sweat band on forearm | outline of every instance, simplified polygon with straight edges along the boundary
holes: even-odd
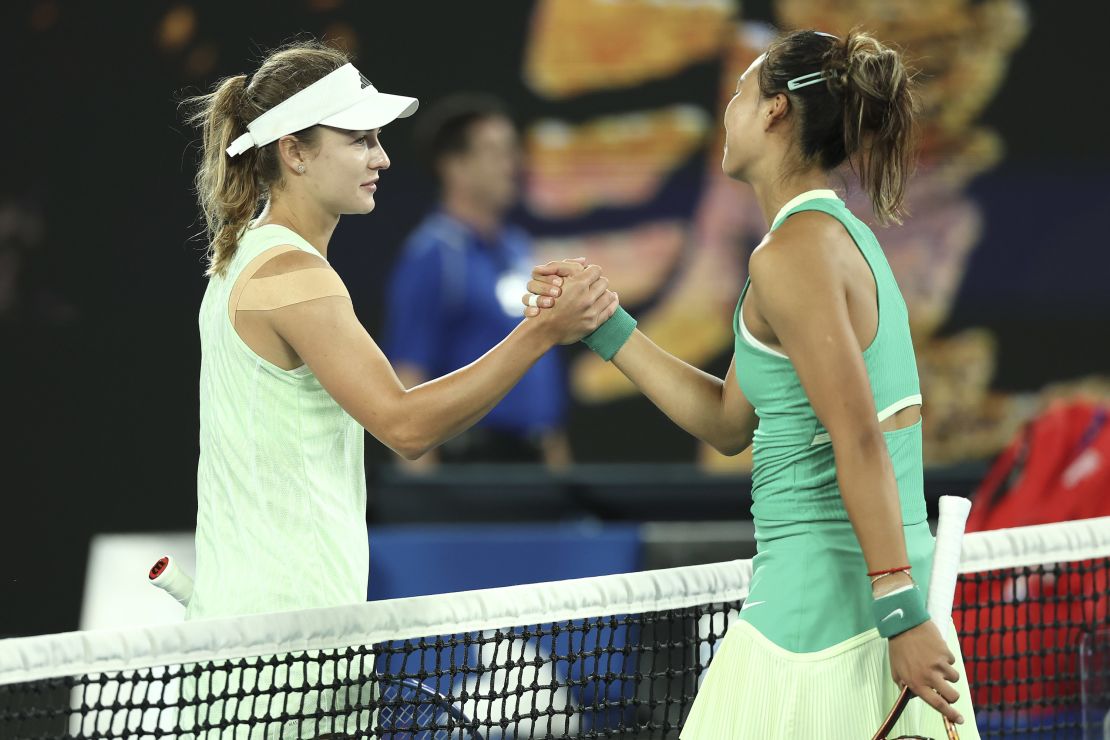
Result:
[[[923,596],[919,588],[915,585],[904,589],[900,589],[873,600],[873,613],[876,625],[881,636],[885,638],[890,638],[928,621],[929,617]]]
[[[587,346],[606,361],[610,361],[632,334],[637,325],[636,320],[621,307],[618,307],[615,313],[592,333],[586,336],[582,340]]]

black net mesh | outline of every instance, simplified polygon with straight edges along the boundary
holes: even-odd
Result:
[[[716,645],[736,618],[740,601],[628,615],[608,615],[264,657],[157,667],[109,674],[81,675],[0,686],[0,738],[321,738],[372,737],[410,740],[528,738],[676,738]],[[983,738],[1100,738],[1110,697],[1107,662],[1110,557],[962,575],[954,613]]]

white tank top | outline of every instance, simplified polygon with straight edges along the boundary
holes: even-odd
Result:
[[[369,559],[365,518],[366,502],[363,428],[336,403],[306,366],[286,371],[260,357],[242,341],[229,319],[228,300],[240,272],[262,252],[284,244],[319,255],[311,245],[286,227],[268,225],[246,230],[225,275],[211,277],[201,306],[199,318],[202,355],[200,382],[200,456],[197,481],[198,500],[195,589],[186,616],[191,619],[349,604],[365,600]]]

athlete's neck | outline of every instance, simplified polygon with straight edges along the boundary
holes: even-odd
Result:
[[[500,230],[503,222],[504,214],[501,210],[480,202],[476,199],[460,193],[445,193],[442,202],[442,208],[449,215],[467,225],[481,236],[487,238],[494,238]]]
[[[308,199],[291,195],[286,197],[272,198],[266,205],[256,222],[258,226],[269,224],[281,225],[295,232],[309,243],[326,259],[330,240],[339,219],[338,215],[326,211],[315,202]]]
[[[781,208],[794,198],[808,191],[829,188],[828,176],[825,172],[818,170],[812,170],[787,178],[776,178],[768,182],[753,183],[753,187],[756,197],[769,228]]]

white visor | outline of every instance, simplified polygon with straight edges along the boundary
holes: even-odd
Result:
[[[359,72],[352,64],[346,64],[267,111],[246,126],[248,131],[233,142],[226,151],[232,158],[254,147],[262,147],[284,136],[320,124],[347,130],[374,130],[396,119],[412,115],[418,107],[418,99],[378,92]]]

